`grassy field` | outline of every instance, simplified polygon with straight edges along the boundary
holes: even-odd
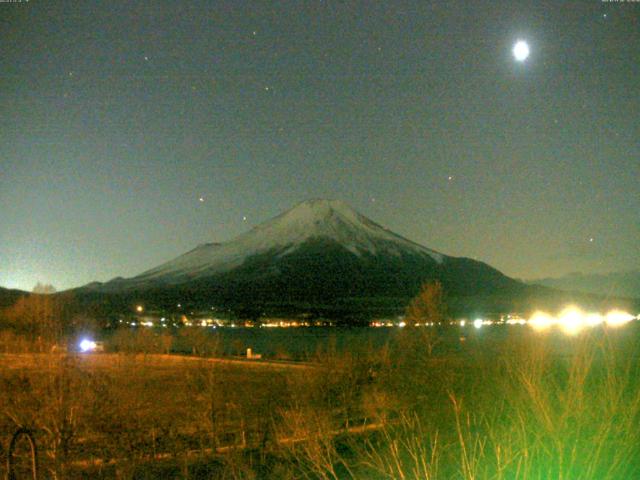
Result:
[[[637,427],[640,417],[640,369],[636,327],[617,330],[598,329],[572,337],[508,329],[498,335],[475,334],[457,338],[458,348],[438,348],[442,338],[452,339],[450,332],[443,336],[425,329],[406,329],[385,346],[336,351],[329,348],[317,355],[313,362],[299,364],[154,354],[111,353],[83,355],[39,354],[0,354],[0,428],[4,461],[10,436],[19,426],[32,429],[39,448],[38,460],[41,478],[220,478],[541,479],[623,479],[640,477],[640,440]],[[24,475],[29,458],[24,440],[18,444],[16,462]]]
[[[42,467],[67,477],[75,467],[108,467],[106,474],[114,475],[128,464],[144,463],[147,459],[176,457],[196,450],[211,451],[219,447],[247,444],[247,437],[258,435],[264,430],[265,419],[254,413],[271,411],[273,401],[284,405],[289,382],[295,381],[301,368],[233,361],[214,361],[200,358],[165,355],[94,354],[88,355],[7,354],[0,357],[2,368],[0,403],[3,407],[1,431],[10,432],[18,426],[27,426],[35,431],[38,441],[47,452],[40,461]]]

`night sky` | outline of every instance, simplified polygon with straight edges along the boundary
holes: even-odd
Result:
[[[132,276],[206,242],[228,240],[308,198],[342,199],[375,221],[408,238],[446,254],[477,258],[519,279],[553,276],[575,271],[603,272],[640,268],[640,3],[542,1],[430,2],[270,1],[31,1],[11,4],[3,0],[0,10],[0,286],[30,289],[40,280],[62,289],[119,276]],[[530,55],[523,63],[515,60],[511,50],[519,38],[529,43]]]

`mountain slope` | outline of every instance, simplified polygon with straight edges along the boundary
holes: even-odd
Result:
[[[84,291],[118,294],[133,298],[153,298],[155,303],[167,306],[188,300],[195,304],[243,306],[265,310],[266,306],[299,309],[318,307],[370,310],[383,302],[397,311],[416,292],[424,281],[439,280],[449,295],[465,297],[493,295],[508,295],[525,287],[484,263],[469,259],[451,257],[419,245],[394,233],[363,216],[341,201],[311,200],[303,203],[229,242],[218,244],[204,244],[172,260],[130,279],[116,279],[104,284],[92,284],[85,287]]]
[[[294,253],[312,239],[325,239],[333,242],[357,257],[365,255],[387,255],[399,257],[404,253],[409,252],[439,263],[443,261],[443,255],[414,243],[387,230],[363,216],[341,201],[312,200],[303,203],[268,222],[263,223],[232,241],[221,244],[204,244],[173,260],[141,274],[133,279],[139,286],[150,281],[159,281],[166,284],[176,284],[228,271],[241,266],[250,258],[266,254],[277,260]]]

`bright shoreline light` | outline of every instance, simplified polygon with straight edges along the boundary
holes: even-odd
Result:
[[[626,311],[618,310],[612,310],[604,315],[593,312],[586,313],[577,307],[573,306],[569,306],[564,309],[555,317],[541,311],[535,312],[527,322],[531,327],[538,331],[544,331],[555,325],[559,326],[563,332],[569,335],[576,335],[587,327],[597,327],[603,325],[615,328],[623,326],[637,318]]]
[[[640,320],[640,315],[635,316],[625,311],[614,309],[606,313],[592,312],[585,311],[575,305],[568,305],[555,315],[542,311],[536,311],[527,319],[514,314],[501,317],[500,321],[478,318],[471,322],[461,319],[450,324],[463,326],[471,323],[476,329],[480,329],[484,326],[497,324],[512,325],[528,325],[537,332],[544,332],[556,327],[564,333],[570,336],[576,335],[589,328],[616,328],[621,327],[635,320]]]
[[[578,333],[582,330],[585,325],[584,319],[584,315],[582,311],[576,307],[567,307],[562,311],[560,315],[559,320],[560,325],[564,332],[570,335],[574,335]]]
[[[626,312],[618,310],[613,310],[608,312],[605,319],[607,326],[617,327],[625,324],[631,321],[636,317]]]
[[[96,342],[87,339],[83,339],[80,343],[79,346],[82,352],[86,352],[95,350],[97,345],[96,346]]]
[[[542,331],[547,329],[555,323],[553,318],[544,312],[538,311],[529,319],[529,323],[535,330]]]
[[[602,324],[604,320],[603,316],[597,313],[591,313],[586,315],[585,322],[587,325],[593,327],[593,326],[597,326]]]

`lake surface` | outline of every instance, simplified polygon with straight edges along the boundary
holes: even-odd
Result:
[[[372,328],[368,327],[350,328],[328,327],[268,328],[226,328],[208,329],[211,336],[219,340],[221,351],[227,355],[244,355],[247,348],[266,357],[286,359],[307,360],[331,351],[339,352],[348,351],[357,354],[371,349],[375,350],[388,345],[403,348],[411,343],[406,340],[413,336],[421,335],[426,327],[411,328],[389,327]],[[573,336],[569,336],[556,328],[543,332],[536,332],[531,327],[523,325],[498,325],[486,326],[476,330],[471,324],[465,327],[449,326],[433,330],[437,339],[434,354],[455,353],[459,354],[470,353],[479,349],[502,349],[518,342],[533,341],[542,338],[553,352],[560,355],[569,355],[585,340],[598,343],[611,342],[621,347],[633,343],[640,343],[640,322],[636,321],[619,328],[595,327]]]
[[[247,348],[252,348],[254,353],[259,353],[272,358],[288,358],[300,360],[306,360],[328,351],[335,351],[339,352],[347,350],[355,351],[366,348],[378,349],[394,339],[398,333],[399,328],[368,328],[308,327],[286,328],[233,328],[225,327],[209,331],[213,337],[219,339],[223,353],[230,355],[238,355],[245,354]]]

